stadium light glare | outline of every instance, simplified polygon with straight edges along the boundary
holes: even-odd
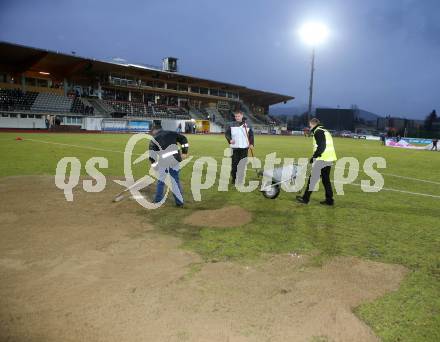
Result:
[[[327,26],[322,23],[314,22],[305,23],[300,29],[299,33],[302,39],[306,44],[314,46],[321,44],[326,40],[329,34],[329,30],[328,30]]]
[[[46,75],[50,75],[50,73],[48,72],[40,71],[39,74]]]

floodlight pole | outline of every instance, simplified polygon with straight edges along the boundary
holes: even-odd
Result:
[[[310,121],[312,112],[312,108],[313,88],[314,73],[315,55],[315,47],[312,48],[311,67],[310,83],[309,88],[309,100],[307,118],[307,123]]]

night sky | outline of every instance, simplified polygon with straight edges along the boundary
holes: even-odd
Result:
[[[331,32],[328,41],[316,49],[315,105],[348,107],[355,103],[361,108],[379,114],[423,118],[433,109],[440,110],[440,0],[331,0],[321,1],[305,0],[287,1],[237,0],[211,1],[207,0],[103,1],[40,1],[0,0],[0,40],[65,52],[75,51],[78,55],[100,59],[123,58],[132,63],[160,64],[163,57],[174,56],[179,58],[181,72],[202,77],[295,96],[295,100],[285,106],[302,106],[307,103],[310,60],[310,48],[303,43],[296,32],[301,24],[309,20],[326,22]]]

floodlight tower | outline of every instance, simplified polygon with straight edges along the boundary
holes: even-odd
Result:
[[[311,65],[310,81],[309,90],[309,98],[307,119],[310,120],[312,110],[313,90],[313,85],[315,66],[315,50],[316,46],[324,42],[328,35],[328,30],[326,26],[321,23],[311,22],[303,25],[299,32],[302,39],[306,44],[312,46]]]

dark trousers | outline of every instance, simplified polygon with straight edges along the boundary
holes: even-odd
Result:
[[[320,177],[324,186],[325,190],[325,196],[327,202],[332,203],[333,201],[333,191],[330,179],[331,165],[324,166],[317,161],[313,166],[312,173],[309,178],[307,185],[306,190],[302,198],[307,202],[309,201],[313,190],[319,178],[317,173],[320,171]]]
[[[237,174],[237,171],[238,165],[240,161],[248,156],[248,148],[233,148],[232,151],[232,161],[231,174],[232,182],[236,183],[235,182],[236,179],[242,180],[244,176],[243,174],[242,174],[244,170],[242,170],[241,174]]]
[[[183,205],[184,199],[183,201],[182,188],[179,179],[179,170],[174,169],[170,168],[168,169],[160,169],[158,172],[159,174],[155,198],[155,203],[161,202],[164,196],[164,192],[166,175],[169,174],[171,177],[171,185],[173,196],[177,205]]]

